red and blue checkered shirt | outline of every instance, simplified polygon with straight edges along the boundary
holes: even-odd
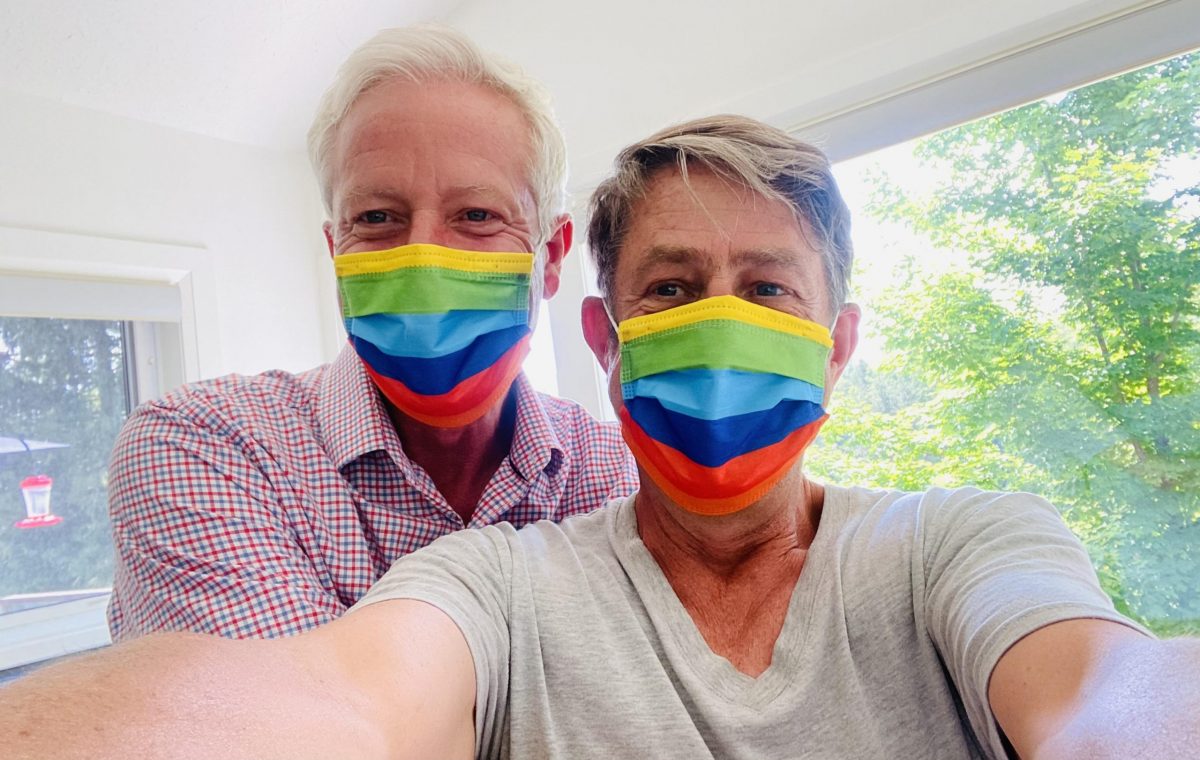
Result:
[[[353,350],[347,347],[333,363],[298,375],[276,370],[252,377],[230,376],[188,386],[135,410],[117,441],[110,472],[109,500],[117,558],[109,622],[114,639],[128,639],[151,631],[186,630],[238,638],[279,637],[306,630],[334,619],[356,602],[396,559],[452,531],[504,521],[520,526],[541,519],[561,520],[637,490],[636,468],[615,426],[595,420],[578,405],[534,392],[523,375],[517,379],[517,413],[511,452],[488,483],[468,527],[439,492],[426,472],[405,455],[383,404]]]

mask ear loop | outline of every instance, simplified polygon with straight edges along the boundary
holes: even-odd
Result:
[[[614,357],[619,358],[620,354],[620,345],[618,324],[612,312],[607,297],[602,300],[604,310],[612,331],[610,334],[610,344],[613,348],[612,353]],[[614,361],[612,366],[606,368],[606,371],[611,373],[615,367],[616,361]]]

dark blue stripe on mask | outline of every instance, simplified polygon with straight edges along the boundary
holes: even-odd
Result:
[[[530,332],[526,325],[519,325],[482,335],[464,349],[437,358],[392,357],[369,342],[351,334],[350,339],[360,357],[378,373],[402,383],[414,392],[424,395],[439,395],[451,391],[462,381],[492,366],[510,349]]]
[[[632,417],[650,437],[683,453],[698,464],[709,467],[719,466],[733,458],[777,443],[801,427],[824,415],[821,405],[801,400],[783,400],[772,409],[727,417],[717,420],[703,420],[669,410],[655,399],[637,397],[624,402]]]

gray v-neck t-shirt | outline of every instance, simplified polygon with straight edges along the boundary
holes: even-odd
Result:
[[[463,632],[473,656],[476,676],[476,756],[483,758],[933,758],[1004,757],[1004,748],[986,698],[989,674],[1002,654],[1021,637],[1049,623],[1072,618],[1104,618],[1124,623],[1100,588],[1085,551],[1050,504],[1032,495],[937,489],[918,494],[826,486],[823,514],[768,667],[757,679],[742,674],[709,647],[638,535],[632,497],[560,524],[542,521],[518,531],[506,524],[455,533],[397,561],[357,606],[395,599],[420,599],[446,612]]]

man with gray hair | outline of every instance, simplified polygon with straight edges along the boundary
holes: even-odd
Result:
[[[125,639],[151,631],[184,630],[241,638],[291,635],[332,620],[357,601],[394,560],[453,530],[508,521],[518,525],[586,512],[637,487],[633,463],[615,427],[600,424],[576,404],[536,393],[520,371],[542,298],[554,295],[572,239],[572,223],[565,211],[566,149],[544,90],[517,69],[480,52],[468,39],[446,28],[420,27],[383,30],[348,57],[321,103],[309,135],[310,155],[329,219],[324,226],[350,343],[333,363],[302,374],[270,372],[254,377],[233,376],[191,385],[138,409],[127,423],[114,452],[109,489],[117,564],[109,619],[114,638]]]
[[[584,334],[610,379],[610,395],[639,466],[640,491],[591,514],[517,530],[508,524],[458,532],[401,559],[346,617],[304,635],[277,642],[232,642],[200,637],[153,637],[33,677],[0,694],[0,738],[15,757],[147,755],[249,757],[825,758],[972,757],[1081,758],[1194,757],[1200,726],[1200,641],[1157,641],[1112,609],[1080,545],[1050,505],[1034,496],[967,489],[904,493],[819,484],[804,477],[803,460],[856,343],[859,309],[843,301],[851,258],[846,211],[824,155],[774,128],[740,117],[713,117],[666,130],[622,152],[614,175],[595,192],[589,236],[606,297],[585,303]],[[52,708],[57,722],[42,735],[35,719]]]

